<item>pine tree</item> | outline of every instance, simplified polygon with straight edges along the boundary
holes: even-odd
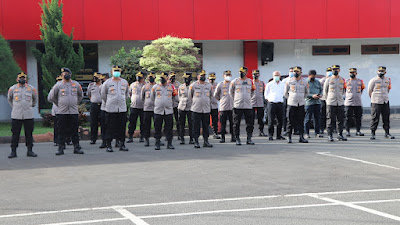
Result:
[[[63,30],[64,23],[62,22],[63,14],[62,10],[63,6],[62,2],[58,0],[43,0],[40,5],[43,12],[41,16],[42,22],[40,29],[41,33],[40,37],[44,44],[44,53],[35,48],[32,49],[32,53],[39,63],[41,67],[42,71],[43,93],[46,98],[51,88],[55,83],[55,79],[60,73],[60,69],[64,67],[70,68],[73,74],[77,73],[80,69],[84,67],[83,49],[80,43],[77,52],[74,50],[73,41],[73,28],[70,35],[65,34]]]
[[[0,94],[6,94],[8,90],[9,87],[16,83],[16,77],[19,72],[21,72],[21,70],[13,57],[13,54],[10,47],[5,39],[0,35],[0,76],[2,80],[2,82],[0,82]]]

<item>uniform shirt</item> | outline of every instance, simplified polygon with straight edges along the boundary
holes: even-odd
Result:
[[[151,91],[152,87],[156,84],[146,83],[142,88],[141,93],[141,97],[144,102],[144,106],[143,110],[146,111],[154,111],[154,103],[152,99],[151,98]]]
[[[12,108],[11,114],[11,118],[14,119],[22,120],[27,119],[33,119],[34,116],[33,111],[33,107],[36,105],[37,101],[37,92],[35,88],[31,85],[27,84],[22,85],[20,84],[16,84],[9,88],[8,93],[8,101]]]
[[[253,94],[254,94],[254,91],[252,87],[252,80],[246,77],[245,80],[240,79],[242,78],[237,78],[232,81],[230,85],[229,93],[231,94],[233,101],[233,108],[240,109],[252,109],[253,107],[251,103],[251,99]]]
[[[185,84],[181,84],[179,87],[178,93],[179,101],[178,109],[184,111],[190,111],[192,104],[192,100],[189,98],[189,94],[190,86],[188,86]]]
[[[178,107],[179,103],[179,98],[177,97],[173,99],[173,108],[174,108]],[[179,88],[181,84],[177,81],[173,82],[175,83],[167,82],[173,85],[175,90],[179,90],[177,89]]]
[[[68,82],[64,81],[60,81],[55,84],[51,90],[48,96],[48,101],[57,105],[58,109],[57,114],[78,114],[78,106],[79,102],[83,99],[83,92],[80,84],[77,81],[71,80]]]
[[[281,81],[277,82],[275,81],[271,81],[266,85],[266,89],[264,94],[267,101],[273,103],[283,103],[284,91],[284,87],[285,89],[284,83]]]
[[[258,81],[254,81],[253,79],[253,83],[255,86],[254,94],[253,94],[251,99],[252,107],[264,107],[264,100],[265,84],[264,82],[259,80]]]
[[[228,111],[232,110],[233,106],[233,100],[231,95],[229,94],[230,82],[224,81],[223,81],[218,84],[214,93],[213,93],[215,98],[220,101],[220,107],[219,111]]]
[[[52,111],[51,112],[52,116],[56,116],[58,108],[53,102],[52,107]]]
[[[309,92],[308,84],[305,80],[301,78],[298,80],[294,77],[293,77],[286,83],[284,92],[287,99],[287,105],[292,106],[301,106],[305,105],[305,99]]]
[[[321,103],[320,99],[314,99],[312,96],[316,94],[322,96],[323,89],[322,88],[321,83],[317,80],[312,81],[309,79],[307,79],[308,84],[309,88],[309,95],[308,93],[306,100],[305,98],[306,104],[307,105],[312,105],[321,104]]]
[[[368,91],[369,95],[371,98],[371,103],[377,104],[381,104],[388,103],[389,99],[388,95],[391,88],[391,79],[386,77],[382,78],[376,77],[371,79],[368,85]]]
[[[190,89],[189,94],[189,98],[192,102],[191,111],[198,113],[210,113],[211,111],[211,102],[212,90],[212,86],[209,82],[205,81],[204,84],[201,84],[200,81],[195,81],[197,82],[192,83],[189,88]]]
[[[173,85],[169,83],[168,82],[165,86],[161,84],[156,84],[152,87],[151,92],[151,98],[154,103],[154,113],[157,114],[162,115],[166,115],[173,114],[173,101],[175,97],[175,89]]]
[[[337,78],[334,76],[330,76],[332,77],[327,78],[324,84],[324,94],[326,97],[326,103],[327,105],[336,106],[343,106],[344,104],[344,95],[346,87],[346,84],[345,79],[339,76]]]
[[[97,85],[95,82],[93,82],[89,84],[87,90],[87,94],[90,99],[91,103],[100,103],[102,102],[101,95],[101,85]]]
[[[114,80],[114,78],[110,78],[112,79],[107,79],[103,84],[101,90],[101,94],[103,101],[104,99],[105,107],[105,111],[109,113],[112,113],[127,112],[127,106],[126,101],[129,95],[128,94],[129,90],[129,85],[127,81],[125,79],[121,78],[118,80]]]
[[[365,87],[364,82],[361,80],[357,78],[353,79],[347,79],[346,82],[346,87],[345,100],[344,105],[347,106],[362,106],[361,96]]]
[[[144,85],[145,84],[137,81],[131,84],[129,88],[129,95],[131,99],[131,102],[130,107],[132,108],[139,109],[143,109],[144,107],[144,101],[142,100],[141,93],[142,88]]]
[[[215,80],[213,84],[210,85],[212,85],[211,104],[211,109],[218,109],[218,100],[214,97],[214,93],[217,87],[217,83],[215,83]]]
[[[105,104],[106,106],[104,99],[102,99],[101,105],[100,109],[102,110],[100,111],[105,111]],[[101,84],[100,87],[100,97],[101,95],[101,91],[103,84]]]
[[[323,90],[325,82],[328,77],[326,76],[322,78],[319,80],[319,81],[321,85],[322,89]],[[326,101],[326,97],[324,93],[323,92],[322,90],[322,97],[319,99],[322,101]]]

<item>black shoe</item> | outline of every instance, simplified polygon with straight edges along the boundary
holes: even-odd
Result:
[[[346,137],[351,137],[350,131],[347,131],[346,133]]]
[[[221,138],[220,143],[225,143],[225,135],[222,135]]]
[[[59,144],[58,149],[58,153],[57,151],[56,155],[63,155],[64,153],[65,146],[60,146]]]
[[[213,138],[216,139],[220,139],[222,138],[218,135],[216,134],[214,134]]]
[[[185,143],[184,137],[180,137],[180,144],[182,145],[186,144]]]
[[[150,138],[145,138],[145,145],[143,146],[148,147],[150,146],[149,139]]]
[[[113,150],[111,146],[109,147],[107,147],[106,151],[109,152],[113,152]]]
[[[387,133],[385,134],[385,138],[390,139],[395,139],[395,137],[390,135],[391,134]]]
[[[190,137],[189,144],[194,144],[194,142],[192,138],[191,139]]]
[[[237,137],[236,140],[236,145],[241,145],[241,141],[239,137]]]
[[[323,138],[325,136],[322,134],[323,133],[319,134],[318,135],[319,138]]]
[[[161,141],[158,139],[156,139],[155,148],[155,150],[160,150],[160,145]]]
[[[54,143],[54,146],[58,146],[58,143]]]
[[[127,143],[132,143],[133,141],[133,137],[130,135],[128,139]],[[114,147],[119,147],[117,145]]]
[[[277,135],[276,140],[286,140],[286,138],[282,136],[278,136]]]
[[[299,135],[300,137],[299,138],[299,142],[302,143],[308,143],[308,140],[304,138],[305,137],[301,134]]]
[[[142,136],[140,136],[139,142],[142,143],[144,142],[144,137]]]
[[[359,131],[357,131],[356,134],[356,136],[364,136],[364,133],[362,133]]]
[[[250,139],[252,138],[248,136],[246,142],[247,145],[255,145],[255,143]]]
[[[200,148],[200,146],[198,141],[199,140],[195,138],[194,143],[194,148]]]
[[[371,134],[370,140],[375,140],[376,139],[375,134],[375,130],[374,132],[372,129]]]
[[[231,138],[231,142],[236,142],[236,141],[235,137],[232,136]]]
[[[74,152],[72,153],[77,154],[84,154],[84,152],[82,151],[80,146],[79,145],[75,145],[74,148]]]
[[[204,140],[203,147],[211,148],[214,146],[207,141],[209,140],[205,138]]]
[[[92,145],[96,144],[96,140],[93,140],[89,143]]]
[[[329,134],[328,137],[328,141],[333,142],[334,140],[332,134]]]
[[[339,141],[347,141],[347,138],[345,137],[341,134],[340,133],[337,139]]]
[[[8,157],[9,158],[16,158],[17,157],[16,148],[17,147],[14,148],[13,146],[11,153]]]
[[[288,134],[288,143],[292,143],[292,135],[290,134]]]
[[[101,145],[98,147],[102,149],[107,147],[105,142],[103,141]]]
[[[262,137],[269,136],[267,135],[262,131],[260,131],[259,136]]]
[[[125,144],[122,144],[119,149],[119,151],[129,151],[129,149],[125,147]]]
[[[173,145],[172,146],[172,141],[173,140],[169,141],[167,145],[167,149],[175,149]]]
[[[32,151],[32,147],[28,147],[27,153],[27,157],[37,157],[37,154]]]
[[[272,134],[270,137],[269,135],[269,139],[270,141],[274,140]]]

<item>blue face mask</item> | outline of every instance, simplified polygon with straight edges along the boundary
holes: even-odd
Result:
[[[333,75],[332,71],[328,71],[330,72],[327,72],[327,74],[329,77]]]
[[[114,71],[113,74],[113,76],[117,78],[120,77],[121,73],[122,72],[117,71]]]
[[[289,77],[294,77],[294,72],[289,72]]]
[[[277,82],[280,81],[280,77],[278,76],[274,76],[274,80]]]

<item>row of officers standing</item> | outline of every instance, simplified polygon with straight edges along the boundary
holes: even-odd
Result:
[[[299,142],[307,143],[304,133],[309,137],[310,121],[314,122],[315,135],[321,137],[327,124],[328,140],[333,142],[333,133],[338,132],[338,140],[347,141],[342,132],[345,126],[347,131],[346,136],[350,136],[350,121],[355,120],[356,135],[363,136],[360,130],[362,113],[361,95],[365,87],[363,81],[357,78],[356,67],[349,70],[350,78],[346,80],[339,75],[340,65],[334,65],[326,69],[326,76],[319,81],[315,79],[316,71],[310,70],[308,79],[303,79],[301,67],[290,67],[289,76],[282,80],[279,70],[273,73],[273,80],[267,84],[259,79],[259,70],[252,70],[253,80],[247,77],[247,67],[241,67],[239,71],[240,77],[232,80],[232,72],[228,70],[223,73],[224,81],[216,84],[216,73],[210,73],[207,80],[205,71],[198,72],[196,81],[192,82],[192,74],[188,72],[183,74],[184,84],[177,83],[175,72],[161,72],[159,84],[155,82],[155,73],[151,72],[147,75],[148,83],[145,82],[145,74],[141,72],[136,74],[136,81],[130,85],[126,80],[120,77],[122,72],[120,66],[114,66],[111,71],[112,76],[109,80],[109,74],[95,74],[93,83],[88,86],[87,93],[91,102],[91,144],[95,144],[98,137],[98,125],[101,124],[101,148],[106,148],[106,152],[114,152],[111,143],[114,138],[120,151],[129,151],[125,146],[125,139],[127,116],[127,98],[131,99],[128,132],[128,143],[133,142],[133,136],[139,117],[140,123],[140,142],[145,142],[145,146],[150,146],[150,131],[153,119],[154,128],[155,150],[159,150],[165,144],[160,140],[164,131],[168,149],[174,149],[172,142],[173,119],[175,118],[180,144],[185,144],[185,126],[187,120],[189,131],[189,144],[194,144],[194,148],[200,148],[199,139],[202,128],[203,147],[214,147],[208,142],[209,134],[210,115],[212,119],[212,129],[215,138],[225,143],[226,125],[229,120],[231,141],[241,146],[240,131],[241,118],[245,118],[247,135],[246,144],[253,145],[252,137],[255,117],[258,121],[260,136],[268,136],[272,141],[276,124],[276,139],[283,140],[288,136],[288,142],[292,144],[292,134],[296,131],[299,135]],[[81,84],[71,79],[72,72],[67,68],[62,68],[61,73],[48,96],[48,101],[53,103],[52,113],[55,117],[55,142],[58,147],[57,155],[63,155],[67,139],[71,139],[75,154],[84,154],[79,144],[78,127],[78,105],[84,97]],[[28,157],[37,157],[33,150],[33,108],[37,101],[37,93],[34,87],[26,83],[27,75],[21,72],[17,77],[17,83],[8,90],[8,99],[12,108],[12,141],[10,158],[15,158],[22,124],[24,125]],[[386,138],[394,139],[389,132],[390,127],[389,122],[390,111],[388,95],[391,88],[391,79],[385,77],[386,67],[378,67],[377,75],[369,82],[368,93],[371,98],[371,140],[375,139],[375,134],[381,114]],[[264,101],[268,102],[267,110],[268,118],[268,135],[264,134]],[[218,134],[218,120],[221,124],[221,138]]]

